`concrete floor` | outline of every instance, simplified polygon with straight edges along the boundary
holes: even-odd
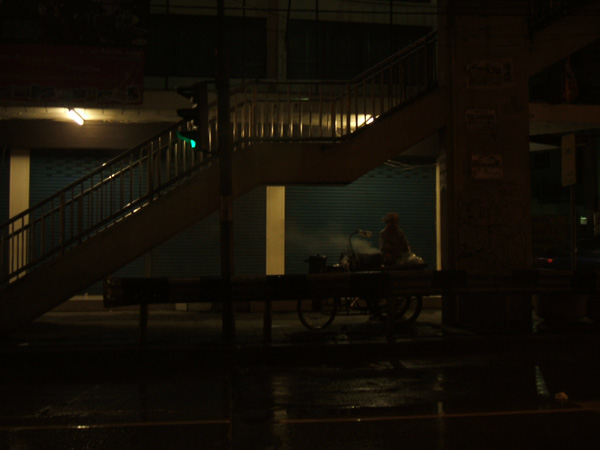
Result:
[[[441,326],[439,310],[425,310],[415,325],[396,331],[393,341],[386,338],[383,325],[364,316],[338,317],[327,331],[313,333],[303,328],[294,313],[273,313],[272,343],[264,344],[262,314],[238,313],[235,344],[222,344],[220,314],[167,311],[150,311],[145,345],[140,344],[137,311],[52,312],[0,341],[0,396],[0,449],[229,449],[504,449],[600,448],[600,330],[592,323],[549,324],[535,320],[535,330],[525,334],[484,334]]]

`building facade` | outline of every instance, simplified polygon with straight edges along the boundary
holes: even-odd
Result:
[[[0,186],[0,218],[5,221],[110,159],[180,120],[175,110],[189,105],[174,89],[203,80],[209,84],[209,101],[215,101],[216,48],[222,35],[231,87],[260,80],[326,83],[351,80],[431,32],[437,33],[435,102],[410,105],[421,123],[436,121],[444,124],[412,142],[409,136],[380,131],[379,144],[398,151],[378,165],[366,166],[363,174],[344,186],[281,184],[252,190],[239,197],[234,204],[236,274],[297,273],[306,269],[304,260],[312,253],[326,254],[333,263],[346,248],[346,236],[356,229],[378,229],[382,215],[397,209],[415,252],[425,258],[430,268],[503,271],[530,267],[533,254],[541,244],[531,239],[532,228],[554,216],[564,222],[564,190],[556,199],[556,211],[549,212],[537,181],[550,174],[560,147],[556,137],[572,131],[586,145],[578,205],[583,206],[580,232],[588,232],[596,212],[597,84],[594,68],[597,34],[592,2],[509,1],[482,4],[474,1],[298,1],[266,0],[223,2],[224,15],[218,16],[218,2],[173,0],[90,2],[65,2],[52,16],[36,2],[2,2],[4,32],[1,50],[4,66],[14,68],[0,79],[3,92],[0,128],[3,182]],[[122,275],[200,276],[218,274],[218,216],[217,211],[119,270]],[[65,64],[49,73],[69,83],[54,89],[42,70],[32,74],[30,67],[53,67],[50,55]],[[462,309],[474,311],[472,320],[497,319],[465,298]],[[70,63],[73,56],[84,62],[83,68],[114,71],[109,81]],[[71,122],[65,111],[81,108],[88,118],[82,127]],[[459,303],[449,301],[446,317],[455,318]],[[41,58],[40,45],[48,51]]]

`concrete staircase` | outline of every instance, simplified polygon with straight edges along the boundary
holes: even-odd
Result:
[[[217,210],[219,205],[218,164],[212,164],[175,189],[155,199],[133,214],[115,223],[52,261],[37,268],[21,278],[11,283],[3,290],[0,305],[0,331],[6,333],[52,309],[90,285],[104,278],[161,243]],[[243,151],[234,153],[233,164],[234,199],[258,186],[280,184],[347,184],[440,129],[446,122],[443,106],[447,104],[445,89],[437,89],[416,100],[410,105],[376,121],[352,138],[339,143],[258,143]],[[434,120],[423,120],[431,110],[439,111]]]
[[[235,137],[245,141],[242,150],[234,152],[233,173],[234,199],[260,185],[323,184],[347,184],[428,137],[448,124],[449,94],[445,88],[436,86],[436,56],[433,52],[430,37],[392,60],[351,82],[353,97],[330,96],[328,101],[317,106],[330,112],[328,133],[313,135],[314,124],[311,110],[307,126],[301,113],[297,113],[300,122],[290,127],[287,136],[283,131],[282,116],[272,119],[270,129],[280,128],[282,133],[265,135],[268,123],[255,124],[236,123],[238,117],[257,117],[258,103],[244,99],[231,103],[242,108],[232,113]],[[90,233],[65,241],[61,235],[60,250],[15,274],[1,267],[0,333],[7,333],[52,309],[90,285],[108,276],[116,270],[210,214],[219,208],[219,170],[217,157],[206,161],[165,180],[164,174],[179,171],[170,166],[171,155],[179,155],[177,146],[166,156],[154,152],[154,143],[153,149],[144,156],[146,194],[126,204],[127,208],[113,212]],[[566,16],[537,31],[532,38],[530,76],[597,38],[597,18],[580,13],[575,17]],[[6,230],[0,230],[4,261],[20,230],[45,222],[43,218],[32,221],[27,213],[15,219]],[[61,219],[60,230],[64,235],[65,205],[82,203],[83,190],[65,204],[64,195],[56,198],[60,206],[52,206]],[[424,62],[417,81],[403,78],[414,54]],[[558,45],[550,37],[565,26],[578,30],[571,39]],[[374,92],[384,79],[402,79],[402,84]],[[267,96],[261,100],[264,110],[282,110],[280,96],[269,107]],[[115,178],[113,173],[86,190],[92,191]],[[357,124],[360,115],[374,119],[369,125]],[[158,139],[156,149],[173,146],[173,139],[166,144]],[[141,176],[129,174],[129,182],[133,185]],[[301,106],[290,104],[287,120],[292,121],[292,107]],[[355,102],[354,109],[343,109],[351,100]],[[166,188],[160,191],[153,188],[154,182]],[[154,159],[163,161],[162,166],[155,166]],[[323,91],[319,89],[318,98],[323,99]]]

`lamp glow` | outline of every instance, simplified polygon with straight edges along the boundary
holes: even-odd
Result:
[[[368,125],[374,122],[375,118],[371,115],[367,115],[359,114],[356,117],[356,121],[357,123],[356,128],[359,128],[365,125]]]
[[[70,118],[80,126],[84,124],[85,122],[85,114],[79,110],[75,109],[68,109],[67,113]]]

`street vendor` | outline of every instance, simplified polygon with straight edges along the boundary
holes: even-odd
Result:
[[[407,259],[410,254],[410,247],[404,232],[399,226],[399,215],[395,212],[390,212],[384,216],[382,220],[386,225],[381,231],[379,237],[379,247],[381,255],[381,259],[382,267],[391,267],[401,264]]]

